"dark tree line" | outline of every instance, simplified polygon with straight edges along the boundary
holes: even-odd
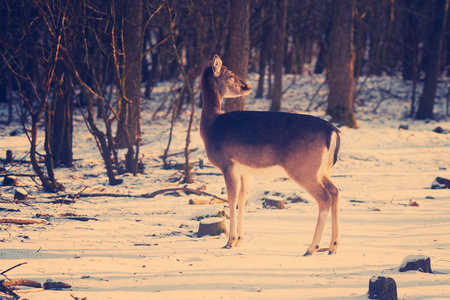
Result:
[[[411,101],[411,116],[420,119],[432,118],[437,84],[441,75],[450,66],[450,43],[449,0],[303,0],[186,1],[182,0],[0,0],[0,102],[9,103],[8,123],[16,118],[22,122],[30,140],[30,155],[33,166],[47,190],[61,189],[54,176],[53,168],[62,164],[72,166],[72,116],[75,108],[80,107],[105,163],[110,184],[118,184],[117,174],[124,171],[136,174],[139,170],[140,122],[140,102],[151,97],[152,89],[160,81],[181,79],[185,82],[178,98],[178,111],[193,101],[191,87],[201,73],[205,62],[218,53],[230,69],[245,79],[248,71],[259,73],[259,82],[255,90],[257,98],[266,97],[272,100],[271,110],[280,110],[282,106],[282,74],[303,74],[305,63],[315,63],[313,73],[326,72],[329,95],[327,112],[335,122],[352,127],[358,127],[353,114],[356,79],[361,76],[402,73],[404,80],[412,80],[414,88]],[[45,122],[45,169],[40,166],[36,147],[38,123]],[[244,109],[244,99],[232,99],[224,104],[227,111]],[[424,86],[421,96],[415,94],[416,85],[423,80]],[[118,149],[127,150],[124,162],[120,161]],[[13,115],[13,106],[17,107],[19,116]]]

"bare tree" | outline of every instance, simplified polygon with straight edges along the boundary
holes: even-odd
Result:
[[[232,0],[231,4],[229,32],[229,41],[228,52],[227,54],[229,67],[233,69],[236,74],[245,80],[247,78],[250,46],[249,33],[249,18],[250,14],[249,9],[250,0]],[[245,98],[243,95],[242,97],[226,99],[224,107],[226,112],[240,110],[244,110],[245,106]]]
[[[49,98],[52,86],[55,82],[55,72],[62,46],[65,23],[70,4],[63,2],[55,3],[49,0],[47,1],[31,1],[30,5],[26,5],[22,1],[17,8],[17,26],[16,31],[5,44],[11,47],[3,48],[1,55],[16,81],[18,95],[31,119],[31,130],[26,122],[27,116],[23,113],[21,114],[23,125],[30,142],[30,157],[31,163],[45,190],[49,192],[53,192],[64,188],[55,178],[51,140],[52,116],[47,112],[45,120],[45,132],[44,147],[45,153],[44,160],[46,173],[38,161],[37,154],[38,125],[45,111],[50,111],[50,103]]]
[[[270,109],[272,111],[278,111],[281,109],[282,89],[282,81],[284,61],[285,43],[285,36],[287,5],[287,0],[278,0],[276,3],[276,9],[275,40],[275,57],[273,61],[274,79],[274,84],[272,96],[272,101]]]
[[[351,128],[356,128],[358,127],[353,110],[353,85],[354,63],[353,30],[353,18],[354,0],[334,0],[332,3],[332,26],[329,39],[328,52],[328,76],[327,81],[330,92],[329,92],[327,113],[332,117],[332,121]]]
[[[114,44],[113,55],[119,92],[118,95],[118,107],[119,117],[116,138],[116,145],[120,148],[127,148],[126,161],[126,170],[134,174],[137,174],[137,166],[140,142],[140,117],[141,104],[140,100],[141,72],[142,74],[141,66],[143,43],[142,13],[143,9],[143,0],[133,0],[131,1],[120,1],[120,6],[118,10],[122,9],[126,12],[117,25],[120,29],[118,33],[121,39],[120,43],[113,37]],[[119,50],[119,44],[123,44],[123,51]],[[113,6],[112,10],[117,8]]]
[[[107,83],[112,85],[111,74],[111,61],[112,51],[110,45],[115,45],[111,40],[111,33],[114,29],[109,20],[104,16],[108,16],[108,10],[104,11],[96,8],[96,2],[83,2],[79,14],[82,21],[82,30],[74,38],[78,39],[82,42],[78,50],[81,57],[73,55],[66,47],[62,48],[62,57],[73,83],[72,88],[75,91],[78,87],[81,92],[77,98],[79,102],[81,97],[86,101],[86,107],[84,110],[80,104],[81,111],[84,117],[87,127],[92,134],[97,144],[100,153],[104,161],[106,170],[110,185],[117,185],[121,183],[122,179],[117,179],[114,168],[118,163],[117,151],[112,131],[112,123],[118,119],[118,114],[113,107],[106,95]],[[104,130],[103,132],[97,124],[94,109],[95,104],[98,106],[100,120],[104,123]]]
[[[416,115],[416,119],[433,119],[433,110],[440,71],[442,59],[442,53],[444,41],[444,35],[449,7],[449,0],[439,0],[433,1],[434,7],[434,17],[432,30],[426,45],[428,52],[427,59],[428,57],[428,63],[426,67],[426,74],[424,88],[421,96],[419,100],[419,107]]]
[[[50,140],[53,158],[53,163],[55,167],[61,163],[67,167],[71,167],[73,164],[73,153],[72,149],[73,131],[73,120],[74,98],[75,94],[72,87],[73,85],[71,77],[64,74],[68,71],[62,62],[58,62],[55,71],[55,78],[56,84],[54,85],[52,99],[49,108],[46,112],[48,120],[47,123],[47,130]],[[68,39],[66,42],[66,48],[69,48],[67,44],[72,42]]]

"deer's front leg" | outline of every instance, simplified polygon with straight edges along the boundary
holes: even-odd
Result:
[[[230,219],[229,236],[228,241],[224,248],[229,249],[233,247],[236,243],[236,207],[238,196],[240,189],[240,185],[241,181],[236,169],[234,166],[229,166],[224,168],[222,172],[224,177],[227,191],[228,203],[230,211]]]
[[[243,230],[243,220],[245,208],[248,198],[249,193],[251,188],[252,177],[247,175],[241,175],[240,179],[241,181],[240,192],[239,190],[237,209],[238,207],[237,235],[236,246],[239,246],[242,241],[244,237]]]

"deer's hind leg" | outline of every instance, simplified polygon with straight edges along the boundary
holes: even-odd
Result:
[[[331,195],[332,198],[331,209],[332,231],[330,244],[329,249],[329,254],[333,254],[336,253],[339,243],[339,213],[338,208],[339,196],[339,192],[338,188],[334,185],[328,177],[323,177],[323,183],[325,187]]]
[[[314,183],[306,184],[308,185],[303,184],[304,188],[314,197],[318,205],[319,212],[315,231],[313,239],[304,256],[311,255],[317,251],[320,247],[320,243],[322,238],[325,225],[331,205],[332,201],[332,196],[321,182]]]
[[[304,255],[306,256],[314,254],[320,247],[320,243],[322,238],[325,225],[330,208],[334,202],[336,203],[334,210],[337,215],[337,202],[338,201],[333,201],[334,196],[333,195],[334,191],[331,187],[332,185],[331,181],[315,176],[304,177],[298,172],[290,172],[287,170],[289,176],[292,179],[305,189],[310,195],[314,197],[318,205],[318,216],[314,236],[312,242]],[[337,242],[337,226],[335,226],[336,240],[331,243]],[[337,246],[337,244],[332,250],[334,251]],[[332,190],[332,193],[328,190]]]
[[[338,190],[327,176],[325,176],[315,182],[312,181],[307,184],[302,184],[303,187],[314,197],[317,202],[319,210],[317,222],[313,240],[306,252],[305,256],[311,255],[318,250],[323,233],[326,221],[330,208],[332,212],[332,231],[330,245],[328,249],[330,254],[334,254],[336,252],[339,242],[339,230],[338,207]]]

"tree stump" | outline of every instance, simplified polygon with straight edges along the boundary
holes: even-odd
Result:
[[[264,201],[263,206],[266,208],[273,207],[279,209],[283,209],[284,207],[284,202],[283,198],[276,196],[271,196],[269,197],[264,199]]]
[[[369,299],[392,300],[397,300],[397,289],[395,280],[389,277],[379,276],[373,276],[369,281],[369,290],[368,295]]]
[[[11,150],[7,150],[6,153],[6,158],[5,162],[8,163],[13,163],[14,159],[13,158],[13,152]]]
[[[223,233],[227,234],[226,226],[225,223],[225,219],[220,217],[213,217],[211,218],[207,218],[200,221],[197,236],[200,237],[207,235],[211,236],[215,236],[219,235]]]
[[[18,181],[17,177],[13,176],[5,176],[3,180],[3,186],[16,186],[18,185]]]
[[[423,255],[408,255],[403,261],[399,269],[400,272],[404,272],[412,270],[417,270],[421,272],[428,273],[432,273],[430,257]]]
[[[14,195],[14,199],[17,200],[21,201],[28,200],[28,192],[22,188],[17,188]]]

